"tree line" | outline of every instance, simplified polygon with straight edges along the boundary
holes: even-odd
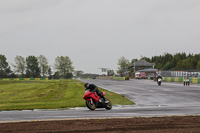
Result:
[[[143,57],[143,59],[150,62],[155,63],[155,68],[163,70],[194,70],[200,70],[200,54],[194,54],[196,55],[190,54],[187,55],[184,51],[183,53],[178,53],[173,55],[169,53],[166,53],[162,55],[158,56],[154,56],[151,58]]]
[[[47,58],[43,55],[38,56],[40,57],[33,56],[29,56],[25,58],[21,56],[16,56],[14,60],[14,64],[11,64],[13,69],[12,71],[11,67],[7,61],[7,59],[5,55],[0,54],[0,78],[48,78],[52,79],[67,78],[71,78],[73,77],[74,67],[71,60],[68,56],[58,56],[55,60],[55,62],[53,66],[56,71],[53,74],[51,66],[49,64]],[[141,57],[140,61],[141,60],[145,60],[151,63],[155,63],[155,69],[168,70],[195,70],[199,71],[200,69],[200,54],[188,54],[188,55],[184,52],[182,53],[177,53],[173,55],[169,53],[166,53],[162,55],[158,56],[154,56],[150,58],[148,57]],[[133,59],[130,61],[125,58],[126,57],[121,57],[118,61],[118,72],[128,70],[131,64],[139,60],[137,59]],[[77,71],[77,75],[83,75],[83,71]]]
[[[188,55],[184,52],[180,53],[177,53],[173,55],[174,54],[166,53],[162,54],[164,55],[154,56],[150,58],[148,57],[141,57],[140,60],[144,60],[149,62],[151,63],[155,63],[155,69],[166,70],[177,71],[182,70],[180,71],[189,70],[194,70],[199,71],[200,69],[200,54],[188,54]],[[122,58],[118,59],[118,63],[119,67],[118,68],[118,72],[123,71],[124,71],[130,67],[134,62],[138,61],[138,59],[133,59],[130,61],[124,57],[120,57]]]
[[[55,60],[54,67],[56,71],[53,75],[52,69],[48,62],[47,58],[43,55],[38,56],[40,57],[33,56],[29,56],[25,58],[21,56],[16,56],[14,60],[14,64],[11,64],[13,68],[13,70],[12,71],[11,67],[7,61],[7,59],[5,55],[0,54],[0,78],[48,78],[52,79],[52,78],[56,79],[63,78],[71,78],[73,77],[74,67],[73,67],[71,59],[67,56],[58,56]]]

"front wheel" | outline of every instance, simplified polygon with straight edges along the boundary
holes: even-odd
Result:
[[[109,102],[104,104],[106,104],[106,107],[104,107],[108,110],[110,110],[112,108],[112,104],[110,100],[109,99],[105,99]]]
[[[94,109],[95,111],[96,106],[94,102],[93,103],[92,98],[90,102],[90,100],[86,100],[86,105],[89,109],[93,111]]]

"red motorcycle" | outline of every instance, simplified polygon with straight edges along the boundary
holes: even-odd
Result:
[[[83,100],[84,98],[86,102],[86,106],[91,110],[95,110],[97,108],[104,108],[108,110],[110,110],[112,108],[112,104],[110,100],[106,98],[106,101],[105,101],[101,98],[98,96],[96,92],[90,92],[90,90],[86,90],[84,95],[83,98]],[[102,93],[105,97],[105,92],[103,92]]]

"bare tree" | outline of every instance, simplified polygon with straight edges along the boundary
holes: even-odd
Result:
[[[38,58],[39,67],[43,78],[44,77],[48,74],[49,65],[48,67],[48,62],[47,58],[43,55],[40,55]]]
[[[15,59],[15,64],[12,64],[13,68],[14,66],[14,71],[21,74],[21,77],[24,77],[24,75],[26,67],[26,63],[25,58],[24,58],[21,56],[16,56]]]

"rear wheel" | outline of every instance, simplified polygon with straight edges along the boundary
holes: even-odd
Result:
[[[86,106],[91,110],[95,110],[96,106],[94,102],[89,100],[86,100]],[[92,100],[92,99],[91,98],[91,100]]]
[[[107,104],[106,102],[106,107],[104,107],[108,110],[110,110],[112,108],[112,104],[110,100],[109,99],[105,99],[109,102]]]

